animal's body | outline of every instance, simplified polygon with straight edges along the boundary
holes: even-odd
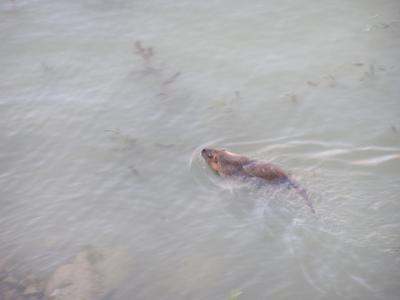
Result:
[[[201,153],[207,163],[216,173],[222,177],[238,177],[242,179],[258,178],[267,183],[286,183],[291,188],[295,189],[306,201],[313,213],[316,213],[311,203],[305,190],[281,168],[274,164],[249,158],[245,156],[223,150],[204,148]]]

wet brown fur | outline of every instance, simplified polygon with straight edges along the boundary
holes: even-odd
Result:
[[[291,179],[285,171],[275,164],[251,159],[245,156],[237,154],[224,150],[204,148],[201,153],[203,157],[212,170],[222,177],[237,176],[241,178],[252,178],[250,177],[260,178],[272,183],[277,183],[286,182],[290,184],[290,187],[294,188],[298,193],[304,197],[313,212],[315,212],[305,190],[299,186],[295,180]]]
[[[207,149],[207,148],[202,151],[202,155],[211,168],[218,174],[221,176],[230,176],[235,175],[245,177],[258,177],[270,181],[283,180],[288,179],[288,175],[279,167],[271,163],[259,161],[237,154],[225,150],[211,149]]]

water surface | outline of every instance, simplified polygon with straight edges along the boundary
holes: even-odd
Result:
[[[85,246],[123,249],[129,256],[128,271],[109,299],[227,299],[238,291],[240,299],[399,299],[400,265],[400,173],[400,3],[395,0],[316,1],[312,0],[292,1],[124,1],[32,1],[14,0],[0,3],[0,256],[12,257],[16,271],[47,275]],[[199,155],[203,146],[220,147],[279,164],[292,173],[310,193],[318,215],[313,216],[298,196],[283,189],[257,190],[224,182],[209,171]]]

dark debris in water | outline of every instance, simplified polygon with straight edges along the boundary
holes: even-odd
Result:
[[[134,175],[138,177],[140,176],[140,175],[139,171],[133,166],[129,166],[129,168],[133,175]]]
[[[165,85],[167,85],[173,83],[178,77],[179,75],[180,77],[181,72],[177,72],[169,78],[162,83]]]
[[[361,68],[362,67],[368,68],[360,78],[359,80],[362,81],[369,79],[376,78],[377,76],[378,71],[382,71],[382,72],[386,71],[386,68],[382,66],[377,66],[374,64],[368,64],[360,62],[355,62],[357,63],[353,63],[353,66]]]
[[[368,70],[364,72],[363,76],[360,79],[360,81],[363,81],[368,79],[372,79],[377,77],[377,71],[382,71],[382,72],[386,70],[386,68],[381,66],[379,67],[378,65],[378,67],[373,64],[370,64]]]
[[[134,45],[136,50],[136,52],[135,53],[142,57],[144,61],[150,63],[150,59],[154,56],[154,52],[153,47],[143,47],[140,41],[136,41]]]
[[[360,79],[360,81],[365,81],[363,80],[374,78],[375,76],[375,68],[373,64],[371,64],[368,71],[365,71],[363,75]]]
[[[283,98],[290,100],[293,104],[297,104],[299,99],[299,96],[296,94],[292,92],[289,92],[285,93],[280,97]]]
[[[42,68],[43,72],[49,72],[54,70],[54,67],[53,67],[48,64],[44,62],[41,62],[40,67],[41,65],[41,70]]]
[[[329,75],[326,77],[328,81],[328,86],[331,87],[335,87],[336,85],[336,79],[333,75]]]
[[[235,100],[241,100],[242,98],[241,99],[241,95],[240,91],[236,90],[238,91],[235,91]]]
[[[330,88],[336,87],[337,84],[336,79],[332,74],[327,74],[329,75],[322,76],[318,81],[314,81],[308,80],[306,83],[307,85],[311,87],[325,86],[332,87]]]
[[[235,104],[243,99],[240,91],[236,90],[233,94],[233,97],[228,99],[219,99],[214,101],[214,103],[208,106],[207,109],[212,110],[216,109],[217,110],[221,110],[226,113],[232,113]]]
[[[158,88],[157,96],[160,96],[164,98],[169,96],[172,91],[168,87],[177,81],[178,77],[180,77],[182,73],[181,71],[171,72],[167,70],[165,62],[160,62],[156,60],[154,48],[151,46],[144,46],[139,40],[134,43],[135,52],[134,53],[139,56],[142,60],[144,64],[144,69],[139,72],[144,76],[152,76],[155,81],[155,85],[153,88]]]
[[[128,134],[124,133],[122,133],[120,129],[116,128],[117,129],[111,129],[103,130],[106,132],[110,134],[110,139],[117,142],[120,146],[122,146],[126,148],[130,148],[134,146],[138,140],[137,138],[133,137]]]
[[[134,44],[134,53],[139,56],[142,60],[144,64],[145,69],[144,72],[146,74],[151,74],[157,71],[156,67],[154,65],[154,54],[155,56],[154,50],[152,46],[148,46],[148,47],[142,45],[141,41],[136,41]]]
[[[365,31],[369,32],[370,31],[372,30],[387,29],[391,26],[391,23],[396,23],[396,21],[388,23],[384,22],[376,22],[372,24],[367,25],[365,29]]]
[[[398,130],[396,126],[395,125],[391,125],[391,129],[393,133],[398,134]]]

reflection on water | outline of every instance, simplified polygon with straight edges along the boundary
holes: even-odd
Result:
[[[0,299],[17,299],[212,299],[398,299],[400,244],[399,236],[400,152],[399,62],[400,4],[396,0],[319,2],[313,1],[168,1],[33,1],[15,0],[0,3],[0,205]],[[317,214],[313,216],[298,196],[284,188],[270,187],[259,189],[227,182],[211,173],[199,154],[204,146],[219,147],[279,164],[291,173],[311,195]]]

